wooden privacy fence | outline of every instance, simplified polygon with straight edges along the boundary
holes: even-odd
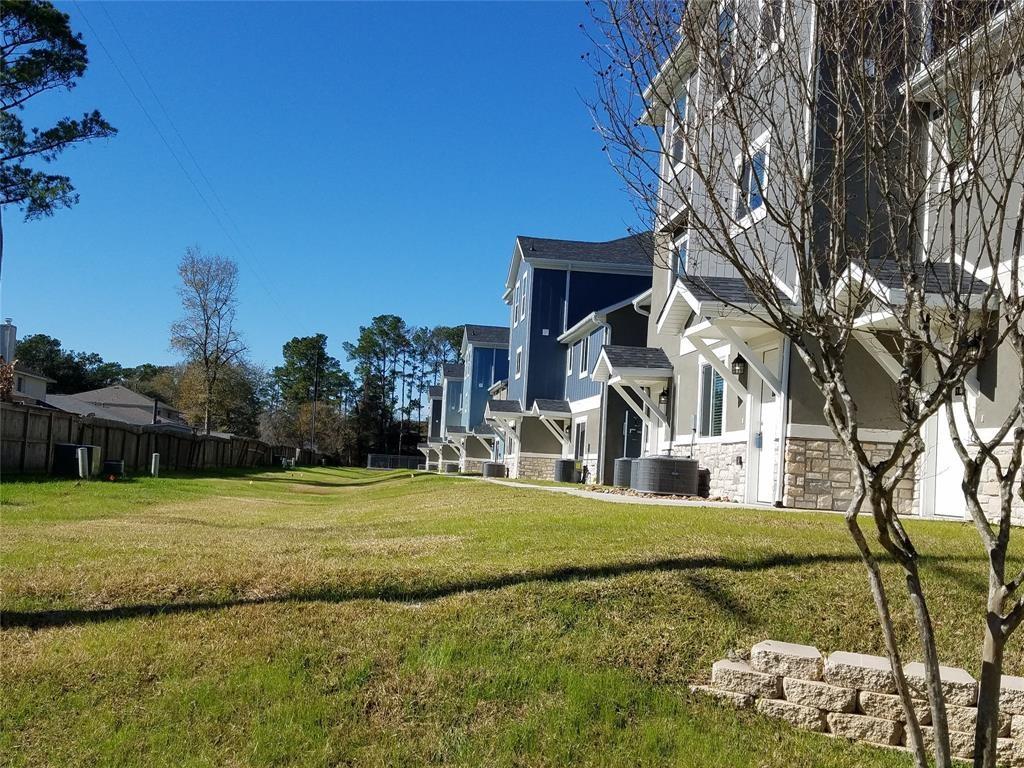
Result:
[[[155,426],[137,426],[109,420],[77,415],[42,407],[3,402],[0,406],[0,473],[47,473],[51,471],[55,444],[63,443],[100,446],[102,459],[124,459],[126,472],[148,472],[151,453],[160,453],[160,469],[171,470],[270,466],[275,456],[295,458],[298,463],[317,463],[309,450],[298,451],[293,447],[273,446],[252,438],[207,436],[169,430]]]

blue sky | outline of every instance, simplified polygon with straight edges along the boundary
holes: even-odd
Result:
[[[178,313],[175,266],[185,246],[194,244],[237,259],[241,274],[239,322],[255,361],[275,365],[283,343],[294,336],[326,332],[331,352],[344,360],[341,345],[375,314],[395,312],[414,324],[506,323],[501,287],[516,234],[600,240],[618,237],[636,220],[628,195],[603,155],[582,98],[593,93],[592,75],[579,57],[589,46],[579,27],[588,10],[577,3],[103,3],[61,4],[89,46],[91,67],[75,91],[41,98],[23,114],[28,126],[96,107],[121,131],[117,137],[70,150],[56,166],[71,176],[81,196],[80,205],[46,220],[22,223],[16,209],[4,210],[3,315],[13,317],[21,335],[44,331],[76,350],[94,351],[127,365],[172,361],[167,329]],[[220,219],[218,223],[126,86],[119,68]]]

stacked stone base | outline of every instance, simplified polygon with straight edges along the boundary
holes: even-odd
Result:
[[[478,458],[464,457],[462,461],[462,467],[461,471],[465,473],[477,474],[481,474],[483,470],[483,464],[492,460],[489,458]]]
[[[752,647],[749,661],[723,659],[713,664],[711,686],[692,686],[693,691],[710,695],[737,707],[752,708],[766,716],[778,718],[800,728],[877,745],[897,748],[906,746],[905,718],[888,658],[843,652],[832,653],[826,660],[815,647],[768,640]],[[947,716],[953,755],[960,760],[973,759],[978,683],[963,669],[940,667],[940,674],[948,711]],[[1000,737],[998,742],[999,766],[1024,766],[1024,678],[1004,676],[1000,698]],[[927,744],[932,737],[931,716],[924,690],[924,670],[921,664],[910,664],[903,670],[915,698],[915,708]]]
[[[556,455],[546,456],[539,456],[515,454],[516,455],[506,457],[505,462],[508,467],[508,476],[512,478],[550,480],[554,479],[554,470],[555,462],[561,457]]]

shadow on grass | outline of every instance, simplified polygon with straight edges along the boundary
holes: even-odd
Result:
[[[276,596],[218,601],[202,601],[154,604],[141,604],[94,609],[69,609],[26,612],[8,611],[0,615],[0,627],[41,629],[165,615],[186,614],[243,606],[305,602],[341,603],[362,600],[402,603],[429,601],[464,593],[499,590],[511,586],[534,583],[554,583],[609,578],[631,574],[680,571],[689,572],[686,578],[694,588],[728,612],[747,622],[749,615],[745,607],[700,571],[704,569],[722,569],[739,572],[745,572],[804,566],[819,563],[852,563],[861,561],[857,554],[829,553],[798,555],[781,553],[754,559],[737,559],[718,556],[674,558],[590,566],[566,566],[529,572],[500,575],[424,586],[382,585],[378,587],[336,588],[303,591]]]

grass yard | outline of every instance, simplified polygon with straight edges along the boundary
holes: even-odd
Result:
[[[882,651],[864,577],[839,515],[622,505],[450,477],[319,469],[203,478],[142,479],[116,484],[5,480],[0,488],[3,628],[0,757],[4,765],[59,766],[394,766],[425,765],[498,766],[907,766],[907,757],[796,731],[750,712],[730,711],[688,694],[687,683],[707,679],[713,659],[767,637],[813,644],[825,650]],[[976,534],[961,524],[909,523],[921,550],[929,554],[925,574],[944,663],[975,667],[985,584]],[[1019,643],[1008,652],[1008,672],[1024,672]],[[913,636],[910,612],[899,606],[900,632]]]

